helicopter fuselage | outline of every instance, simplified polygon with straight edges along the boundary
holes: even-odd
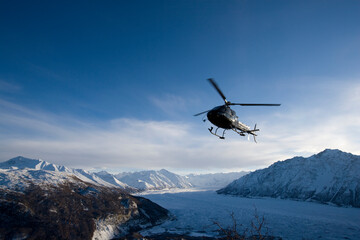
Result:
[[[198,116],[207,113],[207,117],[210,122],[217,127],[213,133],[213,127],[208,128],[211,134],[215,135],[221,139],[225,139],[224,135],[226,130],[230,129],[237,133],[241,136],[246,136],[244,134],[253,135],[255,143],[256,141],[255,137],[257,136],[256,132],[260,130],[256,128],[256,123],[254,129],[250,129],[250,127],[244,124],[239,121],[235,111],[229,107],[234,105],[247,106],[280,106],[280,104],[256,103],[233,103],[228,101],[223,93],[213,79],[209,78],[208,80],[216,90],[224,101],[225,105],[217,106],[210,110],[204,111],[194,115],[194,116]],[[224,129],[222,135],[216,134],[219,128]],[[204,123],[207,120],[203,119]]]
[[[250,127],[247,126],[239,121],[235,111],[230,108],[230,107],[226,105],[222,105],[214,108],[210,110],[207,114],[207,116],[208,120],[216,126],[225,129],[237,129],[243,132],[246,132],[250,130]]]

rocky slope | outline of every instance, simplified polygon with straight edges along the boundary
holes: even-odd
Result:
[[[224,188],[217,191],[220,194],[228,194],[246,197],[262,197],[285,198],[308,201],[314,201],[335,204],[342,206],[349,206],[360,207],[360,156],[354,155],[337,150],[330,150],[328,149],[308,158],[298,157],[283,161],[277,162],[265,169],[255,171],[236,180]]]
[[[0,239],[107,239],[128,234],[133,231],[153,226],[169,219],[168,211],[147,199],[130,195],[120,188],[111,188],[97,185],[82,181],[75,176],[52,172],[53,179],[60,177],[60,181],[50,183],[46,181],[30,181],[25,175],[22,179],[27,184],[19,184],[15,183],[4,185],[0,188]],[[7,170],[1,169],[1,174],[5,175]],[[38,171],[46,172],[48,170],[33,170]],[[14,172],[23,170],[10,170]]]

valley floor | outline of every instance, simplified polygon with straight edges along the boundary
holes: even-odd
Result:
[[[217,222],[223,227],[231,226],[233,223],[231,216],[232,212],[239,226],[241,224],[239,232],[242,232],[245,228],[252,229],[250,225],[252,221],[256,222],[255,215],[256,211],[260,217],[264,216],[266,229],[261,232],[264,234],[268,231],[268,235],[280,237],[284,239],[359,239],[360,233],[360,208],[346,208],[320,204],[319,203],[305,202],[268,198],[264,199],[251,199],[217,194],[213,191],[194,191],[190,192],[160,193],[142,195],[170,211],[174,215],[175,219],[148,230],[142,231],[141,234],[145,236],[154,235],[163,233],[176,234],[185,234],[191,236],[206,236],[210,237],[217,236],[218,227],[213,222]]]

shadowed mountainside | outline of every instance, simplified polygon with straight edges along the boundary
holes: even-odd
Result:
[[[31,184],[20,192],[14,189],[0,189],[0,239],[92,239],[112,238],[116,236],[126,235],[130,232],[158,224],[169,218],[168,211],[147,199],[140,197],[135,197],[128,194],[120,189],[99,186],[84,182],[78,179],[74,179],[55,185],[39,185]]]
[[[360,156],[354,155],[337,150],[326,150],[308,158],[296,157],[283,161],[276,162],[266,169],[258,170],[242,177],[234,181],[226,187],[217,191],[217,193],[235,195],[245,197],[266,197],[312,201],[335,204],[341,206],[347,206],[360,207]]]

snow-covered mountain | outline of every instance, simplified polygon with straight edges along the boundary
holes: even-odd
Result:
[[[73,169],[52,164],[42,160],[32,159],[21,157],[16,157],[0,164],[0,239],[54,239],[82,239],[111,239],[118,236],[122,236],[135,231],[156,225],[170,218],[168,211],[156,204],[144,198],[129,195],[128,190],[134,191],[134,189],[116,179],[111,175],[103,173],[94,174],[80,169]]]
[[[80,169],[75,169],[57,165],[38,159],[31,159],[20,156],[0,163],[0,187],[24,188],[31,182],[38,184],[46,183],[47,184],[58,184],[68,180],[71,181],[74,177],[86,182],[100,186],[113,187],[124,189],[131,192],[150,190],[158,190],[174,188],[189,188],[193,185],[184,177],[170,172],[164,169],[157,171],[152,171],[154,170],[129,173],[111,174],[105,171],[95,173]]]
[[[115,186],[121,186],[119,187],[124,188],[131,187],[125,183],[118,180],[114,175],[109,173],[105,171],[101,171],[101,172],[92,173],[104,181],[111,184]]]
[[[340,205],[360,207],[360,156],[354,155],[337,150],[326,149],[322,152],[307,158],[301,157],[296,157],[283,161],[276,162],[267,168],[250,173],[233,182],[226,187],[217,191],[220,194],[226,194],[237,195],[245,197],[261,197],[286,198],[309,201],[315,201]]]
[[[73,171],[69,168],[49,163],[40,159],[31,159],[20,156],[19,156],[4,162],[0,162],[0,169],[10,169],[14,170],[21,169],[19,170],[27,169],[42,170],[46,170],[60,172],[71,172]]]
[[[121,188],[130,191],[136,190],[116,179],[112,180],[109,176],[104,176],[104,179],[93,173],[80,169],[74,169],[49,163],[40,159],[31,159],[20,156],[0,163],[0,187],[4,188],[8,187],[13,188],[22,188],[27,186],[31,183],[40,184],[58,184],[67,181],[72,181],[73,177],[80,179],[85,182],[101,186]]]
[[[222,188],[226,186],[233,181],[249,173],[247,172],[244,171],[240,172],[221,173],[201,174],[190,174],[185,176],[188,181],[195,187],[197,188],[208,189],[217,189]]]
[[[179,175],[168,171],[164,169],[158,171],[153,170],[128,173],[124,172],[112,176],[129,186],[136,188],[140,190],[157,190],[175,188],[185,189],[194,187],[200,189],[211,189],[213,190],[218,189],[227,185],[233,181],[248,173],[248,172],[217,173],[211,174],[191,174],[184,176]]]
[[[157,190],[175,188],[188,188],[192,187],[191,183],[184,177],[168,171],[164,169],[158,171],[151,170],[149,171],[144,171],[129,173],[122,173],[113,176],[122,182],[123,182],[132,187],[136,188],[140,190]]]

